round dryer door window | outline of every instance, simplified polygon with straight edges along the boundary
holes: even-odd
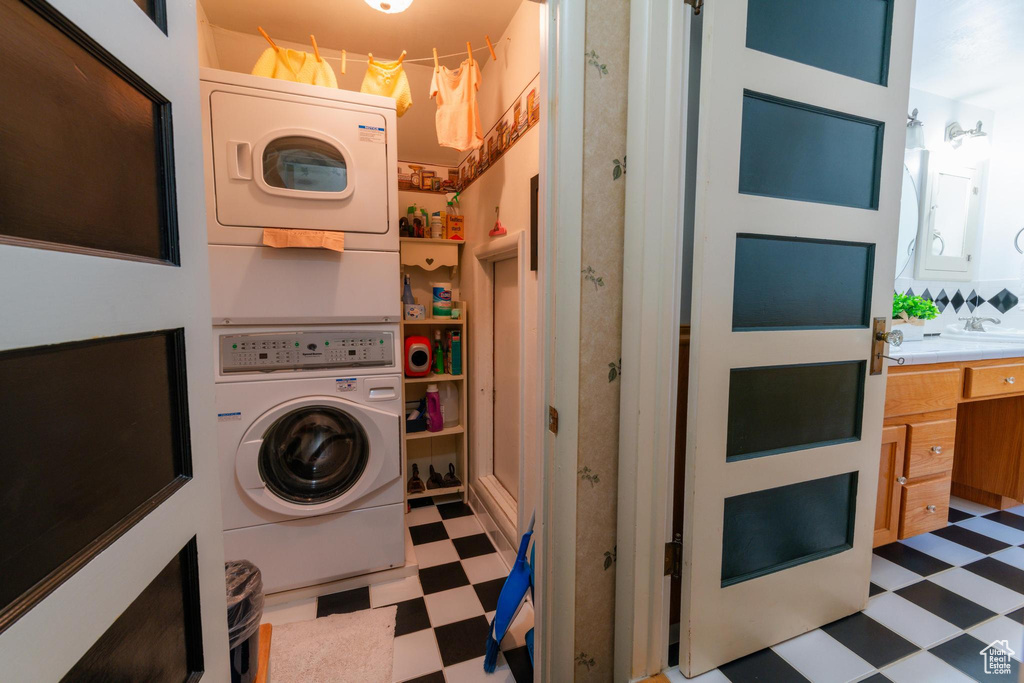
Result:
[[[314,405],[296,409],[278,419],[269,429],[263,439],[258,458],[259,472],[269,490],[282,499],[299,504],[319,504],[335,499],[354,485],[365,470],[369,457],[369,442],[365,431],[355,419],[341,410],[327,406]]]

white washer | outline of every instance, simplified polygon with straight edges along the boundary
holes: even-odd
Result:
[[[390,321],[400,320],[400,301],[396,115],[394,99],[212,69],[202,69],[200,76],[213,324],[255,324]],[[345,252],[298,248],[278,249],[261,246],[264,227],[344,232]]]
[[[404,565],[404,515],[400,423],[403,414],[398,325],[347,325],[310,328],[221,328],[213,330],[218,351],[216,398],[226,560],[249,559],[261,569],[265,590],[272,593]]]

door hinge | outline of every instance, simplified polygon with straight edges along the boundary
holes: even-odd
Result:
[[[554,434],[558,433],[559,420],[558,415],[558,411],[554,407],[549,405],[549,422],[548,429]]]
[[[684,4],[691,5],[693,9],[693,13],[695,16],[700,15],[705,0],[684,0]]]
[[[675,533],[672,541],[665,544],[664,575],[667,576],[671,575],[674,578],[681,578],[682,554],[682,538],[680,533]]]

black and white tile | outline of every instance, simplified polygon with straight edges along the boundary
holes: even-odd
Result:
[[[533,669],[525,643],[525,634],[533,625],[533,612],[529,604],[523,607],[502,643],[497,670],[492,674],[485,673],[482,666],[487,634],[501,588],[508,571],[471,509],[461,502],[434,504],[430,498],[413,500],[405,519],[419,569],[418,574],[394,581],[323,596],[304,605],[284,606],[286,620],[276,613],[271,621],[304,619],[397,605],[393,675],[394,683],[522,683],[533,680]]]
[[[948,525],[940,530],[877,548],[873,553],[868,607],[863,611],[735,661],[694,679],[704,682],[801,681],[892,681],[896,682],[1018,680],[1024,660],[1024,506],[1001,512],[969,501],[952,498]],[[986,675],[981,650],[996,640],[1007,640],[1012,651],[1012,675]],[[686,680],[675,671],[668,677],[674,681]]]

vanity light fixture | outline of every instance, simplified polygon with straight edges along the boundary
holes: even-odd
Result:
[[[974,129],[964,130],[957,120],[947,125],[945,132],[946,136],[946,141],[951,143],[952,147],[956,149],[962,145],[965,139],[984,137],[988,134],[982,130],[982,123],[979,119]]]
[[[365,0],[367,5],[375,9],[384,13],[391,14],[399,13],[405,11],[412,4],[413,0]]]
[[[918,118],[918,109],[914,108],[908,116],[906,136],[906,149],[924,149],[925,145],[923,129],[924,125],[922,121]]]

